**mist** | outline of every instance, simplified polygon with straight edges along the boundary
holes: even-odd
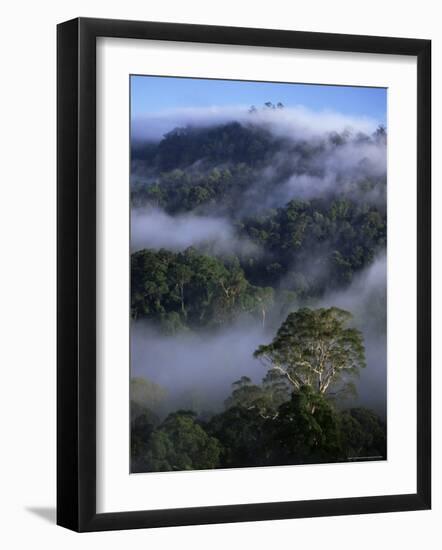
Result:
[[[204,411],[216,412],[223,409],[223,402],[231,394],[231,384],[242,376],[249,376],[255,383],[259,383],[265,374],[265,369],[259,361],[253,358],[253,353],[257,347],[271,337],[271,333],[264,330],[260,324],[238,321],[228,328],[212,332],[208,331],[197,333],[182,333],[168,336],[155,329],[151,324],[142,321],[131,324],[131,377],[144,377],[158,384],[167,391],[167,401],[159,412],[164,414],[178,408],[193,408],[200,413]]]
[[[267,372],[261,362],[253,357],[253,353],[260,344],[269,343],[288,313],[300,306],[321,307],[336,306],[350,311],[354,316],[354,326],[363,332],[367,365],[355,382],[358,393],[357,399],[347,403],[353,406],[365,406],[373,409],[384,419],[386,415],[386,305],[385,301],[386,285],[386,258],[384,253],[376,259],[371,266],[359,274],[348,288],[342,291],[329,293],[321,299],[296,304],[281,317],[274,319],[272,324],[263,329],[261,323],[248,320],[240,320],[228,327],[214,331],[183,332],[169,336],[162,333],[151,324],[145,321],[132,322],[131,331],[131,376],[146,378],[160,385],[167,393],[167,399],[160,410],[154,411],[162,415],[179,408],[192,408],[198,413],[213,413],[222,410],[224,401],[231,394],[231,384],[242,376],[249,376],[255,384],[259,384]]]
[[[386,173],[386,148],[384,144],[373,142],[366,143],[362,142],[350,141],[338,147],[327,147],[325,151],[317,155],[306,169],[306,173],[300,174],[294,173],[287,181],[285,185],[286,199],[295,197],[307,199],[332,193],[336,195],[342,193],[347,195],[358,192],[353,183],[368,179],[384,177]]]
[[[209,246],[212,252],[219,255],[235,253],[244,256],[251,254],[256,255],[259,251],[258,247],[248,239],[237,237],[232,223],[225,218],[191,214],[184,214],[172,216],[157,208],[132,208],[131,213],[131,252],[147,248],[156,249],[166,248],[172,251],[182,251],[192,246],[197,248],[203,245]]]
[[[270,208],[284,207],[291,200],[308,200],[319,197],[326,198],[343,197],[385,208],[386,194],[387,149],[385,135],[375,135],[378,125],[377,121],[365,117],[352,117],[328,111],[311,111],[301,106],[279,109],[266,108],[250,114],[245,106],[237,107],[184,109],[149,115],[133,122],[132,132],[134,140],[153,139],[160,140],[168,131],[178,128],[202,129],[235,122],[247,129],[259,128],[269,132],[277,144],[276,150],[254,167],[249,182],[246,187],[236,191],[234,204],[229,203],[229,216],[236,219],[258,214]],[[196,214],[216,219],[210,220],[182,218],[176,221],[177,229],[183,226],[195,235],[191,228],[206,222],[209,236],[219,228],[223,248],[233,236],[231,229],[221,222],[216,215],[227,215],[222,205],[208,204],[198,205]],[[158,182],[159,174],[151,160],[135,159],[132,164],[133,189],[142,189]],[[193,181],[193,185],[200,185],[213,168],[229,168],[229,162],[222,163],[207,159],[201,152],[201,158],[194,157],[188,166],[182,167]],[[157,216],[160,226],[166,222],[164,217]]]
[[[385,141],[363,139],[348,133],[343,143],[337,145],[326,139],[314,145],[310,142],[298,144],[298,148],[306,150],[311,146],[313,150],[304,155],[289,148],[279,152],[273,156],[270,163],[257,173],[255,184],[246,191],[240,215],[255,214],[269,208],[284,207],[290,200],[309,200],[320,197],[325,198],[346,197],[352,200],[385,207],[386,199],[386,185],[387,151]]]
[[[248,113],[248,105],[228,108],[205,108],[183,109],[148,115],[132,122],[132,139],[158,141],[168,132],[178,127],[204,128],[235,121],[245,126],[257,126],[267,129],[274,137],[283,139],[281,148],[264,165],[254,169],[252,183],[234,203],[235,212],[228,215],[220,204],[200,205],[192,211],[173,215],[154,206],[131,208],[131,248],[133,252],[145,248],[157,249],[164,248],[177,252],[192,246],[199,248],[209,247],[213,254],[255,255],[261,251],[251,241],[238,235],[235,222],[270,208],[282,207],[294,199],[307,200],[318,198],[348,197],[356,201],[374,204],[385,213],[387,154],[385,137],[374,137],[379,122],[367,117],[351,117],[329,111],[314,112],[302,107],[260,110],[252,114]],[[285,309],[284,317],[277,318],[264,329],[259,322],[240,320],[228,327],[213,331],[181,332],[169,337],[146,321],[133,322],[131,334],[131,377],[145,377],[163,387],[169,396],[161,414],[181,407],[214,412],[222,410],[224,401],[231,392],[231,384],[242,376],[247,376],[259,384],[267,371],[252,355],[260,344],[269,343],[289,312]],[[371,407],[384,419],[386,414],[386,258],[384,252],[368,267],[355,276],[349,286],[341,290],[326,293],[323,297],[293,304],[292,310],[303,305],[314,307],[338,306],[354,314],[354,324],[364,335],[367,365],[357,382],[358,398],[349,405]],[[330,243],[324,240],[320,253],[299,255],[296,259],[306,277],[313,282],[327,281],[329,265]],[[191,177],[198,172],[203,178],[216,164],[201,158],[184,168]],[[157,176],[150,166],[149,179],[154,184]],[[141,181],[143,175],[137,163],[137,178]]]
[[[248,112],[250,105],[237,105],[237,106],[170,109],[157,113],[148,113],[133,120],[131,126],[131,136],[134,141],[159,141],[169,132],[178,127],[198,127],[203,128],[235,121],[245,125],[251,123],[260,125],[268,129],[278,136],[299,139],[319,137],[326,133],[350,131],[356,133],[361,132],[367,134],[374,132],[380,123],[369,117],[351,116],[329,110],[314,111],[300,105],[279,110],[267,109],[258,110],[252,114]]]
[[[387,305],[386,300],[387,266],[386,255],[384,251],[370,266],[357,275],[349,287],[344,290],[330,293],[320,300],[318,305],[325,307],[335,306],[349,311],[353,314],[355,327],[362,331],[364,338],[367,365],[365,369],[361,369],[360,376],[356,383],[358,391],[358,400],[360,404],[375,409],[381,417],[386,418],[387,364],[387,330],[386,323]]]

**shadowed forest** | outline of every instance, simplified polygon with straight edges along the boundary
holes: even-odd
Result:
[[[191,120],[155,137],[141,130],[150,120],[138,121],[131,140],[131,473],[373,460],[386,459],[386,127],[361,128],[353,127],[322,128],[305,114],[301,125],[298,112],[280,103],[267,102],[220,117]]]

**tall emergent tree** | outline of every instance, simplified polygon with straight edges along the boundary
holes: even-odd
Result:
[[[255,351],[254,356],[263,359],[270,369],[286,378],[296,391],[306,385],[321,394],[329,393],[333,387],[340,391],[352,388],[351,377],[357,374],[360,368],[365,367],[365,352],[362,334],[358,329],[347,326],[353,317],[349,312],[335,307],[312,310],[305,307],[290,314],[281,326],[272,342],[267,345],[262,345]]]

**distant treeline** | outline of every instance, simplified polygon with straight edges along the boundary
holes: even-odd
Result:
[[[173,213],[202,209],[216,208],[217,214],[225,213],[233,217],[243,216],[245,211],[262,210],[269,203],[285,204],[285,183],[292,177],[312,178],[313,183],[331,175],[335,181],[325,189],[318,190],[317,195],[345,196],[372,203],[374,198],[385,203],[385,174],[363,157],[367,148],[371,150],[385,149],[385,131],[381,130],[373,136],[360,135],[356,136],[333,133],[322,139],[293,140],[276,136],[268,130],[256,125],[243,126],[237,122],[209,128],[179,128],[169,133],[158,143],[135,143],[132,147],[132,172],[131,185],[132,201],[134,205],[153,204]],[[358,156],[357,171],[348,167],[346,162],[356,151]],[[308,185],[305,191],[309,197],[315,196],[314,183],[311,190]],[[338,154],[343,159],[336,164],[330,161]]]

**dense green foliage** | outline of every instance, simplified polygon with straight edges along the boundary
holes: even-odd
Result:
[[[132,471],[152,471],[306,463],[313,462],[354,460],[360,457],[386,457],[385,427],[375,412],[361,408],[340,411],[335,400],[328,398],[329,393],[336,395],[347,383],[346,373],[355,374],[365,363],[361,332],[347,326],[351,317],[348,312],[335,308],[313,310],[302,308],[288,316],[271,344],[260,346],[255,355],[267,357],[269,369],[260,385],[253,384],[250,378],[244,376],[232,384],[232,393],[225,403],[225,412],[213,415],[206,422],[191,411],[180,411],[170,414],[161,424],[151,411],[132,403]],[[150,384],[137,382],[137,388],[149,388],[148,398],[152,400]]]
[[[347,456],[357,457],[372,456],[377,456],[386,457],[386,427],[384,423],[379,421],[379,417],[372,410],[364,408],[353,408],[343,412],[341,416],[342,434],[342,447]]]
[[[279,287],[295,292],[298,297],[309,298],[319,296],[328,289],[347,285],[359,271],[371,264],[374,258],[386,246],[386,177],[372,170],[369,162],[362,158],[356,172],[334,167],[335,184],[316,187],[326,176],[325,168],[335,154],[345,157],[352,154],[352,148],[362,143],[372,147],[385,142],[385,130],[381,129],[372,136],[333,133],[316,140],[293,140],[276,136],[269,130],[258,125],[233,123],[206,128],[179,128],[169,133],[157,144],[133,145],[131,190],[133,205],[158,207],[173,215],[185,212],[223,216],[232,220],[238,236],[249,239],[256,247],[255,251],[240,255],[238,259],[249,282],[253,285]],[[292,177],[308,178],[299,198],[291,200],[286,186]],[[304,192],[310,198],[301,198]]]
[[[336,153],[340,154],[345,146],[350,143],[374,145],[386,139],[382,132],[369,136],[360,134],[356,138],[345,133],[341,134],[334,133],[317,140],[301,139],[295,140],[277,136],[268,129],[258,125],[234,122],[207,128],[178,128],[167,134],[159,143],[151,144],[134,143],[132,147],[132,200],[134,205],[150,203],[163,208],[170,213],[216,208],[217,214],[226,213],[234,217],[243,216],[244,208],[262,210],[269,198],[281,191],[289,178],[294,175],[320,178],[325,175],[319,163]],[[385,191],[385,176],[372,173],[363,162],[358,168],[358,175],[352,175],[344,190],[338,185],[336,190],[328,189],[327,194],[356,198],[362,202],[370,201],[370,195]],[[338,177],[342,176],[338,170]]]
[[[295,221],[275,225],[258,234],[248,225],[248,230],[255,240],[269,249],[269,253],[257,258],[248,257],[241,260],[233,254],[223,258],[207,255],[193,248],[177,253],[166,250],[142,250],[133,254],[131,260],[131,310],[133,319],[144,318],[159,321],[166,332],[174,332],[186,327],[216,327],[231,321],[239,314],[248,314],[260,319],[264,323],[268,311],[274,306],[287,310],[297,300],[319,297],[327,290],[344,286],[352,281],[354,274],[371,262],[376,254],[385,244],[385,226],[375,225],[379,218],[378,214],[368,212],[364,224],[360,225],[361,236],[370,234],[377,244],[356,246],[344,257],[345,250],[356,225],[345,222],[348,227],[347,240],[342,234],[334,249],[328,241],[325,253],[315,252],[315,247],[320,247],[320,238],[307,237],[304,229],[305,243],[297,253],[296,239],[303,222],[295,216]],[[286,210],[286,220],[292,219],[290,209],[299,210],[299,205],[290,204]],[[308,232],[318,231],[318,225],[313,225]],[[321,215],[318,219],[323,223],[325,218]],[[315,258],[313,266],[309,258]],[[300,217],[305,221],[304,213]],[[334,212],[334,204],[330,210]]]
[[[273,289],[252,286],[246,279],[237,259],[233,258],[222,261],[214,257],[198,253],[195,249],[190,248],[182,253],[175,253],[165,250],[156,251],[143,250],[132,255],[131,264],[131,299],[132,317],[136,319],[145,318],[159,322],[167,332],[175,332],[180,328],[193,327],[216,327],[231,321],[237,314],[246,313],[264,320],[266,311],[272,303]]]
[[[302,296],[312,296],[319,295],[327,289],[343,286],[351,282],[354,275],[372,262],[377,253],[386,247],[386,217],[376,206],[365,204],[361,205],[349,199],[332,200],[316,199],[309,201],[292,200],[285,207],[268,211],[261,215],[245,219],[241,225],[242,232],[266,252],[264,256],[244,262],[246,274],[254,284],[271,285],[281,281],[283,287]]]
[[[136,180],[132,187],[132,200],[135,206],[149,204],[163,208],[168,212],[173,214],[190,211],[203,207],[207,208],[216,206],[220,211],[224,210],[233,212],[241,195],[251,184],[254,179],[253,170],[243,163],[234,166],[224,167],[203,168],[184,170],[178,168],[150,176],[147,185]]]
[[[272,461],[285,464],[342,460],[345,456],[341,448],[339,416],[331,404],[309,386],[304,386],[292,394],[291,400],[281,405],[272,433],[272,439],[274,446]]]
[[[139,404],[131,399],[131,458],[131,471],[135,473],[145,471],[145,464],[144,457],[150,448],[151,436],[155,426],[159,423],[159,417],[148,408]]]
[[[281,404],[272,416],[263,415],[259,408],[244,404],[229,407],[222,413],[214,415],[209,421],[198,420],[190,411],[179,411],[170,415],[155,428],[137,419],[132,422],[132,439],[138,446],[132,446],[132,471],[157,471],[183,469],[204,469],[346,461],[361,458],[386,458],[386,444],[385,425],[373,411],[362,408],[340,411],[331,402],[308,386],[303,386],[300,390],[292,393],[288,401]],[[144,441],[144,446],[138,443]]]
[[[199,424],[195,422],[195,414],[190,411],[179,411],[169,415],[159,427],[151,432],[148,444],[144,453],[139,457],[137,466],[143,470],[152,471],[187,470],[213,468],[218,465],[221,448],[218,440],[208,435]],[[132,429],[137,432],[136,426]]]
[[[177,128],[167,134],[156,147],[141,147],[134,145],[132,158],[136,160],[144,160],[161,171],[168,171],[174,169],[187,167],[202,159],[216,163],[238,163],[242,162],[253,165],[264,162],[281,149],[283,140],[277,139],[269,132],[257,126],[250,126],[246,127],[236,121],[226,124],[205,128]]]
[[[349,405],[340,399],[355,389],[353,379],[365,365],[364,338],[349,312],[335,307],[315,309],[326,292],[346,289],[364,269],[386,248],[386,176],[372,168],[368,152],[354,168],[345,168],[354,148],[367,149],[385,146],[386,133],[384,128],[369,136],[331,133],[315,139],[290,138],[252,121],[257,108],[251,107],[249,123],[231,123],[201,128],[176,128],[157,143],[132,143],[131,206],[152,208],[171,216],[218,216],[227,221],[236,240],[251,246],[220,251],[208,240],[185,249],[142,249],[131,254],[131,314],[133,321],[145,321],[168,336],[182,333],[214,334],[242,320],[266,328],[270,343],[259,345],[254,355],[265,363],[262,382],[256,385],[247,375],[234,382],[223,411],[196,413],[191,390],[183,410],[172,412],[165,407],[166,393],[161,387],[139,377],[131,380],[131,468],[132,472],[203,469],[345,461],[374,457],[386,458],[386,426],[374,411]],[[291,179],[302,178],[303,188],[297,195],[289,193]],[[385,313],[385,297],[380,295],[369,307]],[[265,109],[278,111],[284,106],[267,103]],[[380,332],[385,331],[385,322],[379,322]]]

